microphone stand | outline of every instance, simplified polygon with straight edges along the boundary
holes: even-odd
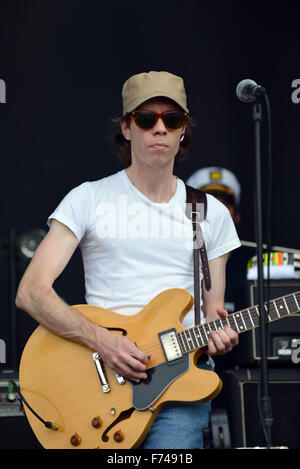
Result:
[[[262,225],[262,202],[261,179],[261,134],[262,110],[261,105],[256,99],[253,105],[253,117],[255,133],[255,148],[256,170],[256,187],[255,202],[256,218],[257,256],[258,278],[259,311],[260,329],[261,371],[261,379],[260,383],[261,389],[261,393],[260,400],[264,431],[267,446],[271,448],[271,432],[273,421],[271,399],[269,395],[268,384],[268,368],[267,361],[266,338],[267,323],[266,318],[266,312],[264,305],[264,284],[263,261],[263,248]]]

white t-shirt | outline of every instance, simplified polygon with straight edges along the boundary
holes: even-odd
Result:
[[[132,184],[124,169],[108,177],[96,181],[83,183],[69,192],[48,219],[48,225],[54,218],[69,227],[78,239],[83,258],[85,277],[86,300],[88,304],[97,305],[119,313],[129,315],[137,313],[157,294],[169,288],[184,288],[193,296],[193,259],[192,228],[191,221],[185,215],[186,192],[184,182],[177,178],[177,191],[168,203],[153,203]],[[240,246],[240,242],[228,210],[224,205],[211,195],[207,195],[207,218],[201,223],[209,260],[216,258]],[[183,320],[184,327],[191,327],[195,324],[193,307]]]

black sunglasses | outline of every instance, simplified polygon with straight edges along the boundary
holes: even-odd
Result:
[[[137,126],[144,130],[149,130],[153,128],[156,124],[159,118],[162,119],[167,130],[171,131],[179,129],[183,126],[186,121],[187,113],[178,111],[179,112],[173,112],[157,113],[150,111],[135,111],[130,113],[130,116],[133,117]]]

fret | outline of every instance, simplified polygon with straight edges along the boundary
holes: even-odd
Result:
[[[204,333],[205,341],[206,345],[208,343],[208,339],[205,328],[202,326],[204,326],[202,323],[201,329]]]
[[[283,317],[287,316],[288,312],[287,312],[283,301],[282,298],[278,298],[280,299],[274,300],[276,304],[278,312],[279,312],[280,318]]]
[[[201,336],[203,344],[205,345],[207,344],[207,340],[205,332],[203,329],[202,325],[200,325],[198,329],[199,329],[199,332]]]
[[[220,318],[219,321],[220,327],[219,331],[220,329],[224,329],[224,328],[227,324],[226,317],[224,318]]]
[[[193,349],[197,349],[198,347],[198,345],[192,328],[189,328],[188,331],[189,331],[190,343]]]
[[[266,303],[265,302],[264,307],[265,311],[267,314],[268,321],[270,322],[272,321],[271,317],[269,313],[269,310]]]
[[[198,341],[195,333],[194,328],[190,328],[190,333],[194,344],[194,348],[199,348],[200,346],[199,342]]]
[[[222,324],[220,319],[216,320],[214,322],[216,328],[215,330],[217,331],[222,329],[222,327],[223,329]]]
[[[194,329],[196,329],[196,337],[198,342],[200,343],[201,340],[201,346],[204,346],[205,344],[205,343],[199,329],[200,329],[199,326],[195,326]]]
[[[178,332],[177,336],[179,343],[182,353],[185,353],[186,352],[186,348],[183,340],[182,333],[183,332]]]
[[[286,302],[285,297],[283,297],[283,299],[286,309],[288,313],[289,315],[290,313],[290,311]]]
[[[246,330],[247,329],[244,319],[243,313],[241,310],[241,316],[242,322],[244,325],[244,329]]]
[[[216,327],[215,321],[212,321],[208,324],[210,324],[210,327],[211,331],[216,331],[217,330]]]
[[[277,307],[275,299],[274,301],[273,299],[272,303],[275,308],[278,318],[280,318],[281,317]]]
[[[206,335],[209,341],[211,335],[211,331],[209,323],[204,323],[203,326],[205,330],[206,334]]]
[[[189,338],[191,339],[189,340],[190,346],[191,346],[193,350],[198,348],[198,345],[196,341],[195,336],[193,332],[193,330],[194,329],[190,328],[188,330]]]
[[[245,329],[246,331],[245,326],[243,322],[242,317],[240,313],[240,312],[236,313],[234,315],[237,325],[239,333],[240,332],[244,331]]]
[[[252,316],[248,308],[247,312],[248,310],[248,313],[250,320],[252,324],[252,327],[255,327],[254,320],[253,322]]]
[[[293,294],[291,294],[285,297],[285,299],[286,305],[289,311],[289,314],[293,314],[298,312],[299,310],[298,306],[297,308],[297,302],[296,304],[295,298]]]
[[[191,351],[193,348],[193,346],[191,347],[192,344],[191,343],[192,340],[189,333],[189,329],[185,329],[184,332],[187,342],[188,346],[188,351]]]
[[[183,351],[186,352],[188,351],[188,344],[183,330],[180,334],[181,336],[183,347]]]
[[[233,320],[234,320],[235,326],[234,328],[235,332],[239,332],[239,327],[236,320],[235,314],[236,313],[232,314]]]
[[[228,318],[228,316],[225,316],[225,317],[221,319],[221,320],[223,327],[223,329],[226,325],[230,326]]]
[[[276,304],[274,301],[274,300],[269,302],[269,311],[271,319],[271,320],[275,320],[279,318],[281,318],[280,317]]]
[[[177,337],[181,351],[182,352],[184,353],[185,351],[185,349],[181,335],[181,332],[178,332],[177,335]]]
[[[249,311],[255,326],[256,328],[259,324],[259,313],[256,307],[251,307],[253,308],[249,308]]]
[[[287,306],[289,310],[289,313],[292,314],[296,313],[300,310],[299,309],[296,302],[293,294],[291,294],[285,297],[285,298]]]
[[[296,294],[293,294],[294,299],[297,306],[297,309],[300,310],[300,308],[299,304],[297,300]]]
[[[234,314],[229,314],[228,317],[229,324],[232,329],[236,332],[238,332],[238,329],[234,318]]]
[[[243,319],[243,320],[245,324],[246,330],[252,329],[253,325],[252,320],[251,322],[251,317],[248,310],[244,310],[241,312]]]
[[[298,307],[298,312],[300,310],[299,306],[300,302],[300,292],[296,292],[298,293],[295,293],[295,295]]]

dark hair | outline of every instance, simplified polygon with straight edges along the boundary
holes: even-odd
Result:
[[[206,189],[205,192],[214,196],[223,202],[227,207],[230,206],[235,209],[238,209],[238,206],[235,200],[235,199],[234,195],[229,194],[221,190],[213,189]]]
[[[121,129],[120,123],[124,120],[129,127],[131,120],[130,116],[126,115],[125,117],[112,118],[112,123],[116,128],[117,133],[113,136],[113,140],[116,148],[117,155],[122,164],[126,167],[130,166],[131,162],[131,145],[130,141],[126,140],[123,135]],[[189,147],[191,143],[192,135],[191,127],[195,125],[191,117],[188,114],[186,122],[186,127],[183,141],[179,143],[180,145],[178,152],[175,157],[175,165],[186,159],[188,152]]]

